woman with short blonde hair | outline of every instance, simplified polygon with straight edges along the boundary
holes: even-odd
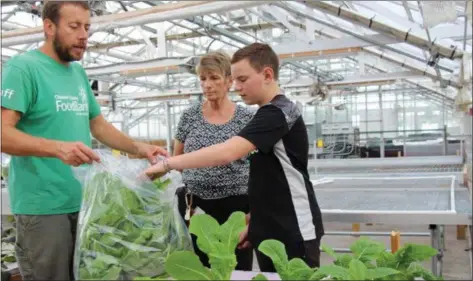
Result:
[[[186,153],[226,141],[237,134],[253,118],[253,112],[247,108],[231,101],[228,94],[233,82],[231,76],[231,58],[223,52],[213,52],[201,57],[196,72],[200,80],[200,85],[203,92],[204,101],[188,108],[183,112],[178,125],[174,146],[174,155]],[[241,159],[228,165],[199,169],[190,169],[182,171],[183,181],[185,185],[184,191],[179,193],[179,204],[181,214],[185,219],[189,219],[189,213],[197,208],[213,217],[222,225],[234,211],[249,212],[248,191],[249,163],[247,159]],[[237,249],[237,270],[252,270],[253,254],[251,249]],[[196,245],[195,235],[192,235],[195,249],[203,264],[209,267],[208,258],[205,253],[201,252]]]

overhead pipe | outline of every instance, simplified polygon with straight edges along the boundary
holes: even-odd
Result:
[[[391,26],[375,19],[375,17],[371,18],[367,18],[359,13],[342,8],[342,6],[338,6],[322,1],[298,1],[304,3],[305,5],[325,12],[329,14],[354,23],[359,24],[366,28],[390,35],[398,39],[422,49],[430,51],[432,55],[438,54],[438,55],[452,60],[457,59],[461,59],[463,56],[463,52],[455,47],[446,47],[440,44],[434,42],[430,42],[423,38],[413,34],[410,34],[410,30],[404,31]]]
[[[131,61],[124,63],[120,63],[103,66],[85,68],[87,74],[91,77],[110,75],[117,73],[126,76],[145,76],[154,75],[160,73],[165,73],[168,71],[172,71],[176,72],[180,69],[182,72],[193,73],[200,57],[198,56],[191,56],[189,57],[163,58],[135,61]],[[319,50],[304,49],[303,51],[295,52],[296,51],[285,52],[279,51],[280,46],[274,49],[281,61],[298,61],[310,58],[325,56],[338,56],[348,54],[354,54],[362,50],[360,47]]]
[[[96,50],[95,52],[100,54],[105,55],[116,58],[121,59],[125,61],[137,61],[141,60],[141,58],[136,56],[130,55],[125,54],[118,51],[110,50]]]
[[[275,5],[283,7],[296,14],[312,20],[319,23],[344,33],[376,45],[383,45],[376,41],[372,39],[368,36],[361,35],[348,29],[344,27],[338,26],[319,19],[296,10],[292,7],[288,6],[284,6],[280,4],[275,4]],[[428,61],[404,51],[397,49],[386,44],[382,46],[383,48],[391,51],[405,56],[419,61],[427,65]],[[447,67],[440,65],[436,65],[441,69],[449,72],[453,72],[453,70]],[[399,41],[395,43],[402,43],[402,40],[397,40]],[[385,35],[391,38],[394,38],[389,35]],[[333,37],[332,35],[328,37]],[[324,32],[320,32],[321,34]]]
[[[92,17],[91,33],[95,32],[146,24],[186,18],[213,13],[226,12],[233,10],[262,5],[273,1],[192,1],[166,4],[139,10],[110,15]],[[2,46],[8,46],[39,42],[44,39],[42,27],[38,27],[5,32],[2,35]]]
[[[361,49],[373,55],[381,58],[396,64],[402,67],[408,68],[408,69],[422,73],[425,76],[438,81],[438,76],[430,70],[430,66],[426,65],[426,69],[421,69],[411,64],[406,63],[406,61],[401,61],[394,57],[383,52],[372,49],[367,49],[370,47],[362,47]],[[319,22],[321,21],[310,15],[297,11],[291,7],[283,6],[287,9],[296,14],[315,21]],[[454,81],[444,79],[444,83],[451,86],[456,88],[460,88],[460,85]],[[321,23],[333,29],[339,30],[342,29],[340,27],[324,22]],[[330,38],[339,38],[321,30],[317,31],[323,35]],[[346,30],[341,30],[354,36],[360,37],[361,36]],[[363,40],[368,40],[365,38],[359,38]],[[385,48],[390,48],[387,46],[382,46]],[[447,69],[448,72],[452,70]],[[441,66],[438,67],[442,68]]]
[[[193,2],[179,3],[175,3],[153,7],[145,9],[137,10],[129,12],[113,14],[112,15],[96,16],[91,19],[92,24],[106,23],[107,21],[111,23],[115,20],[124,20],[129,19],[134,17],[139,18],[151,14],[183,8],[191,6],[201,5],[203,3],[207,3],[212,1],[191,1]],[[43,28],[40,26],[35,28],[31,28],[21,29],[9,32],[2,33],[2,39],[24,35],[28,35],[42,32]],[[92,27],[91,30],[95,30]]]
[[[134,73],[132,74],[137,74],[137,72],[141,72],[144,74],[141,76],[154,75],[152,69],[159,67],[162,68],[178,68],[190,66],[194,66],[194,61],[193,57],[180,57],[178,58],[159,58],[155,59],[122,63],[113,64],[105,66],[91,67],[84,68],[86,72],[89,77],[104,76],[108,76],[114,74],[120,74],[124,75]]]
[[[203,92],[197,88],[182,88],[178,90],[165,90],[144,92],[128,94],[125,94],[114,100],[118,101],[132,99],[152,99],[165,96],[169,98],[172,97],[188,97],[191,95],[199,95]],[[351,85],[352,86],[378,85],[381,84],[392,84],[396,82],[397,78],[388,79],[382,76],[389,76],[389,74],[384,75],[376,75],[369,77],[368,76],[362,77],[357,77],[351,78],[349,77],[347,81],[335,82],[327,82],[327,86],[340,86],[342,85],[347,86]],[[303,81],[299,83],[281,85],[281,88],[290,90],[296,88],[308,88],[314,83],[307,78],[307,82]],[[230,95],[238,94],[232,87],[229,91]],[[397,73],[400,75],[404,76],[408,75],[408,73]],[[366,94],[364,92],[359,94]],[[387,92],[391,92],[388,89]]]
[[[136,40],[132,40],[119,42],[101,43],[88,47],[88,51],[93,51],[102,49],[106,49],[125,46],[137,45],[145,43],[143,39],[138,39]],[[235,27],[224,28],[228,32],[234,31],[238,32],[240,29],[244,31],[252,30],[262,30],[275,27],[269,23],[261,23],[259,24],[252,24]],[[170,34],[166,35],[166,41],[179,40],[194,38],[202,36],[201,32],[191,31],[193,32],[189,32],[174,34]],[[208,33],[211,35],[217,35],[220,34],[213,30],[209,30]],[[152,36],[148,39],[156,41],[156,36]]]
[[[116,102],[121,102],[129,100],[142,101],[155,101],[178,100],[189,100],[193,96],[198,96],[202,95],[201,89],[186,89],[184,90],[171,92],[169,91],[153,91],[141,93],[130,94],[121,96],[115,99]],[[111,100],[109,95],[98,95],[97,99],[100,104],[105,106],[110,104]],[[428,96],[429,99],[436,101],[440,104],[442,104],[438,99]],[[231,89],[230,95],[232,97],[238,95]],[[453,108],[453,103],[447,102],[445,105]],[[386,92],[395,92],[395,90],[386,90]],[[361,92],[355,94],[366,94]],[[419,94],[425,96],[421,91]],[[415,91],[419,89],[411,89]],[[403,89],[397,89],[400,90],[405,90]],[[285,88],[284,86],[281,88]]]
[[[442,80],[445,85],[451,86],[457,88],[461,88],[461,86],[456,82],[450,79],[448,80],[443,78],[439,79],[439,78],[436,74],[432,73],[428,67],[426,67],[423,71],[413,65],[409,63],[404,62],[400,63],[396,58],[391,55],[385,53],[372,48],[368,49],[370,47],[363,47],[362,49],[367,52],[374,56],[399,65],[400,66],[417,72],[422,75],[442,82]]]
[[[25,27],[16,23],[12,23],[7,21],[7,20],[2,19],[2,28],[6,30],[17,30]]]
[[[445,102],[452,109],[454,105],[454,100],[451,98],[442,94],[437,91],[424,86],[408,79],[404,79],[404,81],[417,87],[412,89],[398,89],[394,90],[386,89],[385,93],[386,92],[405,91],[413,90],[412,91],[421,91],[416,93],[421,95],[427,98],[432,101],[437,102],[441,105]],[[365,62],[366,65],[379,71],[382,73],[389,73],[385,70],[375,66]],[[360,92],[352,93],[352,95],[358,95],[356,94],[364,95],[371,92],[369,91]],[[379,92],[377,90],[373,92]],[[353,58],[348,58],[353,60]]]
[[[415,93],[418,93],[430,99],[431,100],[440,102],[440,100],[447,102],[452,108],[453,106],[454,100],[451,98],[435,90],[423,85],[411,80],[407,79],[402,79],[406,82],[417,87],[416,91],[417,90],[422,90],[418,92]],[[375,69],[384,73],[389,73],[385,70],[374,66],[370,66]],[[408,90],[406,89],[400,89],[403,90]]]
[[[290,6],[283,6],[279,4],[275,4],[275,5],[286,8],[288,10],[296,14],[312,20],[319,23],[344,33],[376,45],[383,45],[383,48],[406,56],[419,61],[427,65],[428,60],[424,58],[424,59],[421,58],[401,50],[391,47],[387,43],[379,42],[377,39],[371,38],[374,35],[369,35],[363,36],[351,31],[346,28],[335,25],[318,19],[296,11]],[[451,73],[455,71],[454,70],[445,65],[436,64],[440,70],[443,70]],[[328,37],[333,38],[339,38],[329,35],[321,30],[317,32]],[[292,22],[291,23],[298,26],[303,29],[305,29],[305,25],[300,23]],[[392,43],[401,43],[402,41],[396,39],[388,35],[384,35],[395,40],[396,41]],[[383,35],[379,33],[375,35]],[[455,62],[450,62],[451,65]]]
[[[440,97],[453,104],[454,100],[451,98],[435,90],[423,85],[416,82],[408,79],[404,79],[406,82],[419,88],[428,92],[430,96],[430,97],[432,100],[434,95],[435,96]],[[384,73],[389,73],[385,70],[370,64],[366,63],[365,64],[375,69]]]
[[[400,79],[419,76],[419,74],[415,72],[407,71],[397,72],[363,75],[361,76],[358,75],[350,76],[345,77],[345,80],[341,81],[336,81],[326,82],[325,84],[329,89],[333,89],[339,87],[346,87],[353,86],[358,87],[366,85],[371,85],[392,84],[396,83],[396,81]],[[307,87],[313,84],[312,79],[300,79],[298,83],[294,83],[283,85],[287,88]]]

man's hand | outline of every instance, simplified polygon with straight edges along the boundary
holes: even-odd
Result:
[[[159,146],[146,144],[147,143],[136,142],[135,145],[137,149],[137,153],[139,157],[146,158],[147,158],[150,163],[152,164],[156,164],[158,155],[160,155],[166,157],[168,156],[168,152],[164,149],[160,147]]]
[[[93,161],[100,162],[100,159],[96,153],[90,148],[84,144],[80,142],[59,142],[57,148],[57,156],[60,160],[66,164],[71,165],[76,167],[81,165],[85,163],[92,164]]]

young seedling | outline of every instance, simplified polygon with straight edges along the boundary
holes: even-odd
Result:
[[[197,245],[201,251],[207,254],[211,268],[205,267],[194,253],[189,251],[180,251],[172,253],[167,260],[165,267],[167,273],[175,280],[230,280],[232,273],[236,269],[237,261],[235,251],[239,241],[239,235],[246,226],[244,212],[234,212],[225,223],[221,225],[212,217],[206,214],[194,215],[191,219],[189,229],[190,232],[197,236]]]

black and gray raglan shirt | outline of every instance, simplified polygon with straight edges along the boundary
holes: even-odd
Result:
[[[259,108],[254,117],[238,135],[246,139],[255,145],[257,149],[250,157],[249,195],[251,216],[251,221],[249,231],[249,238],[254,247],[266,239],[276,239],[286,243],[302,242],[321,238],[324,232],[321,213],[308,172],[308,134],[300,110],[286,96],[279,94],[269,103]]]

